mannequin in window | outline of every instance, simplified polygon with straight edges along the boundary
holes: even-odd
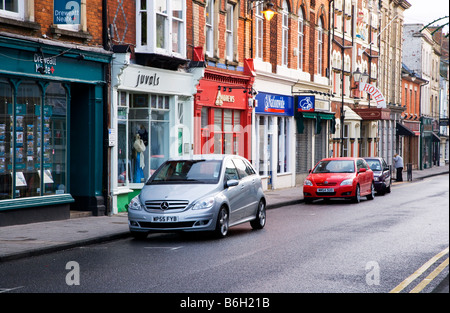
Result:
[[[134,149],[136,153],[135,154],[135,160],[134,179],[134,183],[140,183],[144,181],[144,175],[143,170],[145,166],[144,155],[144,153],[143,153],[146,149],[145,145],[139,134],[136,134],[135,140],[133,146]]]

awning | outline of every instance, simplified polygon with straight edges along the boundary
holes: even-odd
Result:
[[[397,122],[396,127],[396,135],[401,136],[416,136],[416,134],[408,128],[401,124]]]
[[[304,129],[304,118],[314,119],[316,120],[315,131],[316,134],[320,134],[321,130],[321,120],[329,120],[331,123],[330,132],[333,133],[335,132],[335,113],[329,112],[331,113],[325,112],[295,112],[295,116],[297,123],[297,133],[302,134]]]
[[[435,133],[434,132],[430,133],[432,134],[432,140],[435,142],[439,142],[441,141],[440,137]]]

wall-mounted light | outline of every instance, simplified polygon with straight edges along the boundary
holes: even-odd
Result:
[[[265,19],[269,21],[271,20],[276,13],[276,12],[274,9],[274,4],[269,0],[248,0],[248,6],[251,10],[252,9],[262,3],[265,3],[265,7],[263,11],[260,12],[263,13]]]

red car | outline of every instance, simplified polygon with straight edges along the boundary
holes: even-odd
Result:
[[[372,200],[375,196],[374,173],[363,158],[353,158],[348,157],[344,158],[330,158],[322,159],[310,172],[304,182],[303,189],[305,203],[311,203],[313,200],[321,198],[344,198],[353,200],[354,203],[359,203],[362,196],[366,196],[368,200]]]

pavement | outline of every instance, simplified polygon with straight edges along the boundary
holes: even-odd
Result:
[[[0,227],[0,263],[2,262],[44,254],[97,243],[129,237],[127,213],[121,213],[110,216],[85,216],[72,211],[70,219]],[[265,192],[267,199],[267,209],[271,209],[303,202],[302,186],[275,190],[269,190]],[[420,170],[413,170],[412,175],[412,182],[426,178],[438,175],[449,175],[449,164],[442,166],[436,166],[428,169]],[[394,182],[392,187],[411,182],[406,180],[406,171],[403,176],[404,182]],[[447,285],[442,289],[448,293],[448,277]]]

